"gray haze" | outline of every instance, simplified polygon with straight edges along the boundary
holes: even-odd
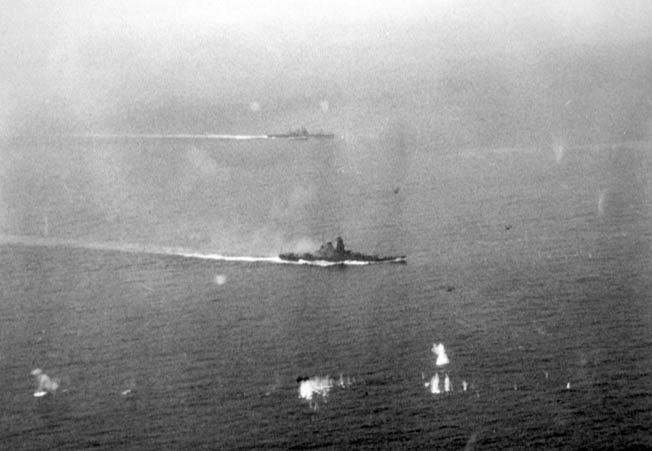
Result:
[[[591,113],[595,129],[636,127],[630,121],[643,121],[649,112],[650,34],[652,7],[649,2],[584,1],[510,2],[449,2],[301,2],[297,1],[217,2],[10,2],[0,19],[3,37],[0,46],[3,112],[0,121],[2,135],[67,132],[262,132],[267,124],[316,100],[328,98],[330,104],[343,106],[366,97],[383,98],[389,105],[414,107],[436,114],[455,108],[467,124],[455,140],[463,144],[486,132],[512,134],[510,128],[528,127],[533,134],[561,131],[555,122],[562,113],[574,122]],[[487,107],[503,115],[503,119],[480,117]],[[263,120],[247,108],[252,101],[260,103]],[[240,115],[233,115],[230,105],[243,105]]]
[[[105,230],[103,238],[142,240],[155,235],[177,243],[175,232],[186,242],[211,243],[218,249],[232,249],[235,242],[286,244],[286,234],[314,239],[322,233],[346,232],[345,219],[358,212],[359,205],[343,206],[340,212],[319,211],[319,200],[362,194],[378,179],[397,186],[409,178],[410,154],[415,151],[447,153],[465,149],[524,147],[549,150],[577,145],[647,138],[652,129],[652,3],[645,1],[478,2],[443,1],[337,2],[278,1],[274,2],[9,2],[0,18],[0,97],[3,107],[0,113],[0,177],[0,225],[4,233],[85,236],[96,226]],[[299,126],[336,132],[341,139],[295,164],[298,173],[323,168],[317,176],[283,187],[273,181],[296,156],[274,162],[261,158],[270,150],[243,147],[218,155],[214,146],[187,143],[161,148],[124,144],[118,150],[103,142],[67,144],[50,140],[73,135],[142,133],[174,134],[211,133],[254,134],[276,133]],[[405,203],[381,201],[366,216],[401,217]],[[311,226],[291,231],[295,219],[319,222],[326,216],[341,224],[326,231]],[[252,180],[234,179],[235,168],[247,168]],[[231,239],[217,241],[208,230],[224,230]],[[212,199],[213,193],[223,193],[223,211]],[[257,191],[251,187],[268,177],[272,181]],[[231,217],[223,219],[229,201]]]

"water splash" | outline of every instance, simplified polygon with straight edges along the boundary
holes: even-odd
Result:
[[[445,375],[444,384],[444,391],[446,392],[450,392],[451,390],[451,383],[448,374]]]
[[[215,276],[215,283],[220,286],[225,284],[227,280],[226,276],[222,274],[219,274]]]
[[[297,382],[299,383],[299,397],[307,402],[311,409],[315,410],[319,407],[317,401],[315,398],[319,396],[325,401],[333,385],[332,379],[328,376],[325,377],[315,376],[310,378],[302,377],[297,378]]]
[[[445,346],[441,343],[437,344],[433,344],[432,351],[437,357],[436,365],[440,367],[449,364],[449,359],[446,353]]]
[[[436,374],[432,377],[430,381],[425,383],[424,386],[430,389],[431,394],[439,394],[441,393],[440,386],[440,382],[439,373],[434,373]]]
[[[332,388],[337,387],[344,389],[351,387],[355,382],[355,378],[349,376],[345,376],[342,372],[337,380],[326,376],[300,377],[296,378],[299,385],[299,397],[308,403],[309,407],[313,410],[318,410],[318,400],[325,402]]]
[[[355,378],[351,378],[350,376],[346,376],[346,379],[342,373],[340,373],[340,376],[338,381],[337,384],[340,388],[347,388],[351,386],[355,381]]]
[[[41,369],[37,368],[31,371],[31,375],[35,376],[37,384],[37,388],[33,395],[36,397],[41,397],[47,394],[54,394],[59,387],[59,383],[56,379],[52,379],[48,376],[41,370]]]

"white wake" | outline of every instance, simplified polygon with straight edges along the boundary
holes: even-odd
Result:
[[[148,245],[116,242],[91,242],[79,240],[50,237],[15,235],[0,235],[0,244],[18,244],[28,246],[59,247],[64,247],[84,249],[133,253],[174,256],[196,259],[231,262],[262,263],[327,267],[342,265],[353,266],[364,266],[373,262],[354,261],[334,262],[320,260],[314,261],[299,260],[295,261],[284,260],[276,256],[242,256],[226,255],[218,253],[208,253],[186,248]]]
[[[252,140],[269,139],[269,135],[249,135],[213,134],[157,134],[153,133],[147,134],[133,134],[128,133],[124,134],[80,134],[66,135],[78,138],[109,139],[196,139],[219,140]]]

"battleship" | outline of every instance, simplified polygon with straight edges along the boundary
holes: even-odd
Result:
[[[322,261],[332,263],[339,263],[344,264],[348,262],[365,263],[407,263],[406,256],[380,256],[372,254],[364,254],[350,251],[345,249],[343,239],[337,236],[335,248],[331,241],[321,245],[320,250],[310,253],[283,253],[278,256],[281,260],[297,262],[302,261],[313,262]]]
[[[307,140],[312,138],[315,139],[332,139],[336,136],[332,133],[322,133],[324,132],[310,133],[304,126],[302,128],[290,131],[286,133],[282,134],[268,134],[266,138],[277,139]]]

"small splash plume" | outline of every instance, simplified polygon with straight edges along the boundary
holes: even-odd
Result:
[[[299,397],[307,402],[311,409],[316,410],[318,409],[317,397],[319,397],[325,402],[331,390],[335,386],[344,389],[352,386],[356,382],[354,377],[346,376],[341,372],[338,379],[329,378],[330,376],[320,377],[322,376],[314,376],[310,378],[306,377],[298,377],[297,382],[299,385]]]
[[[337,385],[341,388],[347,388],[351,386],[355,381],[355,378],[351,378],[350,376],[346,376],[346,378],[341,372],[340,375]]]
[[[319,396],[325,401],[333,385],[332,379],[328,376],[325,377],[315,376],[310,378],[306,377],[298,377],[297,381],[299,384],[299,398],[303,399],[308,402],[311,409],[315,410],[319,407],[315,398]]]
[[[571,383],[569,382],[567,382],[566,387],[567,390],[570,390],[571,388]]]
[[[44,373],[41,369],[37,368],[37,369],[32,370],[31,375],[35,376],[37,384],[37,388],[33,395],[36,397],[41,397],[47,394],[54,394],[59,387],[59,383],[56,379],[52,379]]]
[[[123,390],[120,391],[121,396],[125,396],[126,397],[134,394],[136,389],[136,381],[133,379],[129,379],[124,383]]]
[[[227,280],[227,278],[226,276],[222,274],[219,274],[214,277],[215,284],[220,286],[225,284]]]
[[[430,381],[425,383],[424,386],[430,389],[431,394],[439,394],[441,393],[440,386],[440,382],[439,373],[434,373],[436,374],[432,377]]]
[[[448,374],[445,375],[444,384],[444,391],[446,392],[450,392],[451,390],[451,383]]]
[[[468,384],[464,379],[462,382],[462,387],[463,391],[467,391],[468,385]]]
[[[440,367],[449,364],[449,359],[446,353],[445,346],[441,343],[437,344],[433,344],[432,351],[437,357],[436,361],[436,365]]]

